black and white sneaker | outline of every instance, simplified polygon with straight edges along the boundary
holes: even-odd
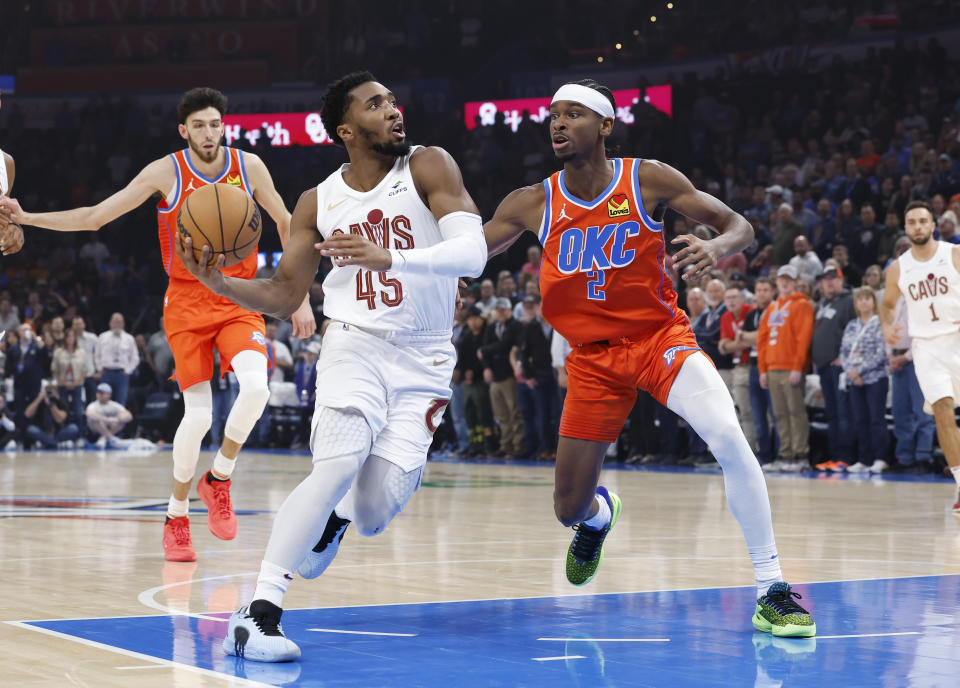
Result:
[[[306,579],[312,579],[321,575],[332,562],[336,555],[341,541],[350,522],[349,520],[338,517],[334,510],[329,518],[323,534],[321,538],[297,569],[297,574]]]
[[[283,609],[265,600],[255,600],[247,607],[242,607],[231,615],[227,634],[223,641],[222,648],[226,654],[243,658],[247,660],[263,662],[285,662],[297,659],[301,656],[300,648],[284,636],[280,622]]]

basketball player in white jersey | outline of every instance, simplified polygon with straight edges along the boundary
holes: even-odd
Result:
[[[4,255],[11,255],[17,252],[22,248],[24,241],[22,229],[18,224],[11,222],[9,210],[0,209],[0,251]],[[15,177],[15,166],[13,157],[0,149],[0,196],[9,196]]]
[[[200,87],[185,92],[177,106],[178,130],[187,148],[149,163],[123,188],[96,205],[59,212],[33,213],[23,211],[16,199],[0,198],[0,207],[6,207],[18,223],[60,231],[95,231],[154,197],[158,197],[158,235],[164,268],[170,278],[164,300],[164,323],[186,409],[173,440],[173,486],[167,509],[161,543],[167,561],[195,561],[189,518],[189,495],[203,440],[212,423],[212,399],[213,349],[215,344],[239,380],[239,392],[227,418],[224,439],[210,469],[198,482],[197,491],[208,507],[207,526],[216,537],[233,540],[238,528],[229,493],[236,457],[266,406],[269,394],[263,321],[259,314],[244,312],[200,286],[172,254],[178,209],[193,191],[206,184],[224,181],[246,190],[270,215],[276,223],[282,246],[286,244],[290,215],[264,163],[258,156],[222,146],[223,118],[227,108],[227,98],[216,89]],[[303,299],[293,318],[295,336],[310,337],[317,327],[308,301]],[[256,258],[250,255],[247,262],[230,269],[255,274]]]
[[[902,254],[887,270],[886,287],[880,309],[880,316],[886,341],[894,346],[903,333],[894,327],[895,308],[902,293],[907,309],[909,334],[912,338],[912,352],[917,378],[926,403],[924,409],[934,415],[939,443],[958,486],[958,495],[952,511],[960,513],[960,438],[953,410],[960,400],[960,246],[932,239],[935,223],[931,206],[923,201],[912,201],[905,208],[905,230],[912,243],[911,250]]]
[[[300,648],[283,636],[280,624],[282,597],[308,552],[332,528],[339,538],[350,521],[362,535],[377,535],[399,513],[418,487],[432,436],[450,396],[450,381],[456,357],[451,337],[459,275],[479,276],[486,262],[487,251],[478,210],[463,185],[459,167],[442,148],[409,147],[393,94],[366,71],[347,75],[331,85],[324,101],[322,122],[334,141],[345,146],[351,160],[318,186],[303,193],[293,213],[289,249],[285,251],[273,278],[248,281],[225,278],[214,268],[205,268],[209,251],[205,248],[199,263],[193,259],[191,240],[176,248],[191,271],[212,290],[243,307],[282,317],[290,313],[309,288],[323,255],[332,257],[335,265],[324,281],[324,311],[331,319],[317,365],[317,395],[310,443],[313,456],[313,472],[292,491],[277,513],[251,604],[232,614],[223,651],[257,661],[286,661],[300,657]],[[331,554],[308,572],[317,576],[329,562]]]

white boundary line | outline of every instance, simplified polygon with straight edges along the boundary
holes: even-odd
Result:
[[[530,658],[534,661],[542,662],[549,661],[561,660],[574,659],[585,659],[587,656],[575,655],[563,655],[565,656],[544,657],[540,657]]]
[[[815,638],[820,640],[829,639],[856,638],[883,637],[897,636],[914,635],[920,635],[923,633],[916,631],[910,631],[908,632],[899,632],[877,633],[863,634],[841,635],[837,635],[815,636]]]
[[[156,665],[185,670],[205,676],[229,681],[231,686],[242,686],[252,688],[274,688],[268,684],[190,665],[159,658],[81,638],[57,631],[30,625],[22,622],[6,621],[7,624],[61,639],[68,640],[83,645],[137,659]]]
[[[580,642],[669,642],[672,640],[668,638],[593,638],[571,637],[539,637],[538,641]]]
[[[308,628],[307,631],[340,634],[363,635],[374,636],[407,637],[417,637],[419,634],[405,633],[377,632],[367,631],[346,630],[336,629],[314,628]]]

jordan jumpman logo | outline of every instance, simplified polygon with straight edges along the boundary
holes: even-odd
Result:
[[[560,213],[557,217],[557,221],[564,220],[562,219],[572,220],[572,218],[565,213],[565,208],[566,204],[564,203],[561,209]]]

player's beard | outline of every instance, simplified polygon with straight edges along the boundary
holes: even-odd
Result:
[[[381,154],[396,157],[404,156],[409,153],[411,145],[407,140],[400,142],[392,142],[371,144],[370,149]]]
[[[919,237],[915,238],[909,237],[913,245],[920,246],[924,245],[929,242],[932,236],[932,233]]]
[[[210,163],[215,161],[219,153],[220,148],[219,144],[215,146],[211,154],[206,153],[203,148],[196,144],[193,140],[188,138],[188,143],[191,150],[199,159],[206,163]]]
[[[369,143],[369,149],[380,154],[395,157],[405,156],[409,152],[411,145],[406,139],[400,142],[389,140],[384,143]],[[360,133],[367,141],[371,141],[375,135],[374,131],[362,127],[358,127]]]

